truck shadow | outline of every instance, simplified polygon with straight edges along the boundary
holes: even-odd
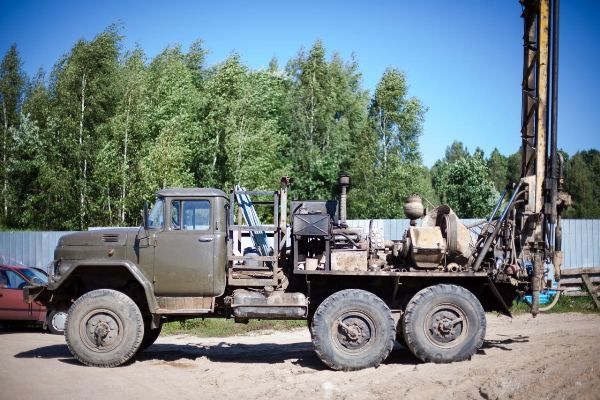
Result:
[[[194,360],[201,357],[206,357],[210,362],[253,363],[259,364],[264,363],[275,364],[289,362],[295,365],[316,370],[324,370],[328,369],[316,355],[311,342],[304,342],[285,344],[266,343],[254,344],[244,344],[222,342],[210,345],[196,344],[179,345],[171,344],[155,344],[136,357],[137,361],[156,360],[171,362],[186,359]],[[418,360],[406,349],[397,344],[384,364],[417,364]]]
[[[228,343],[224,341],[219,343],[206,345],[200,343],[172,344],[156,343],[134,357],[127,365],[147,361],[157,361],[167,364],[183,360],[194,360],[205,358],[212,362],[222,362],[262,364],[276,364],[289,362],[298,366],[319,371],[328,369],[321,361],[313,351],[312,342],[303,342],[284,344],[269,343],[251,344]],[[27,358],[56,359],[67,364],[79,365],[78,361],[73,358],[65,343],[41,347],[16,354],[14,358]],[[397,344],[384,364],[403,364],[414,365],[420,363],[408,350]]]
[[[508,346],[514,344],[526,343],[529,342],[529,336],[518,335],[513,337],[510,337],[506,335],[497,335],[505,338],[494,340],[489,339],[484,341],[482,348],[477,352],[480,354],[485,354],[486,349],[498,348],[504,351],[511,351],[514,349]]]
[[[136,362],[151,361],[158,361],[168,364],[183,360],[194,360],[205,358],[212,362],[222,362],[262,364],[276,364],[289,362],[295,365],[315,370],[323,370],[328,369],[316,355],[310,342],[303,342],[283,344],[271,343],[248,344],[232,343],[225,341],[213,344],[192,343],[184,344],[175,344],[155,343],[143,352],[138,354],[125,365],[130,365]],[[30,358],[57,359],[63,363],[79,365],[78,361],[74,359],[65,344],[55,344],[34,349],[16,354],[14,358]],[[512,351],[515,344],[526,343],[530,340],[528,336],[517,335],[517,336],[485,341],[478,354],[485,354],[486,350],[496,348],[506,351]],[[383,364],[417,365],[421,363],[409,350],[397,343],[390,355]]]

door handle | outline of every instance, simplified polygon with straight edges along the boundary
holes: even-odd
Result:
[[[202,237],[198,238],[198,241],[201,242],[212,242],[213,240],[213,238],[211,237]]]

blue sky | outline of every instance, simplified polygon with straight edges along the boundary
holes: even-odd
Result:
[[[27,74],[32,75],[42,66],[48,72],[59,57],[68,52],[78,38],[91,39],[113,22],[123,23],[124,48],[132,48],[137,42],[150,58],[168,45],[179,43],[185,48],[197,38],[202,38],[210,52],[208,62],[213,65],[236,51],[251,68],[264,68],[275,55],[283,66],[302,46],[309,47],[320,38],[330,53],[337,50],[345,59],[354,53],[359,63],[365,87],[372,91],[386,67],[397,67],[407,74],[411,94],[419,97],[428,108],[421,143],[421,152],[426,165],[431,166],[453,140],[460,140],[472,151],[479,145],[487,155],[497,146],[504,155],[516,151],[520,143],[520,85],[522,70],[522,30],[521,7],[517,0],[446,1],[340,1],[336,2],[312,1],[291,2],[195,1],[10,1],[0,0],[0,54],[4,53],[16,41]],[[561,22],[559,101],[559,145],[572,155],[575,151],[600,147],[600,110],[595,95],[600,92],[600,1],[568,0],[561,3]]]

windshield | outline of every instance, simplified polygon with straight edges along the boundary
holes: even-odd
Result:
[[[151,210],[148,220],[148,227],[151,229],[160,229],[163,227],[164,219],[164,203],[163,199],[159,198],[154,205]]]
[[[48,281],[48,277],[42,272],[36,269],[26,268],[19,269],[19,271],[31,281],[33,281],[35,277],[36,278],[43,283],[47,283]]]

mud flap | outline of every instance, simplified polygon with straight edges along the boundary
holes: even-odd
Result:
[[[509,308],[497,288],[493,281],[488,277],[488,285],[491,291],[494,296],[498,301],[501,307],[501,310],[500,310],[503,314],[508,316],[512,318],[512,315]]]

